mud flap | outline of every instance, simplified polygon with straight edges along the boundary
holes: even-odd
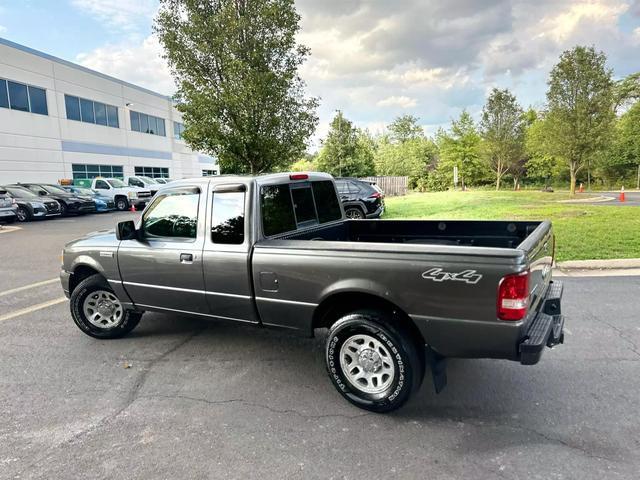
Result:
[[[426,357],[431,371],[434,388],[436,393],[440,393],[447,385],[446,362],[446,357],[442,356],[427,346],[426,349]]]

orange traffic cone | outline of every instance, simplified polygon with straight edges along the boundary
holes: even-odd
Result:
[[[132,212],[136,212],[136,209],[134,204],[131,204],[130,211]]]
[[[620,194],[619,199],[620,202],[625,202],[625,196],[624,185],[623,187],[622,185]]]

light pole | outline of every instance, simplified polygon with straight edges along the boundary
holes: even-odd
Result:
[[[338,155],[339,165],[339,175],[341,178],[342,174],[342,134],[341,125],[342,115],[341,111],[338,109],[335,111],[337,112],[338,124],[338,142],[339,151]]]

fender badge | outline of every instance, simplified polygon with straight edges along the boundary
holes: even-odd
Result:
[[[475,270],[466,270],[456,273],[444,272],[442,268],[432,268],[422,273],[422,278],[437,282],[452,281],[458,281],[470,284],[476,284],[484,277]]]
[[[113,252],[103,251],[100,252],[100,257],[106,257],[113,258],[114,255]]]

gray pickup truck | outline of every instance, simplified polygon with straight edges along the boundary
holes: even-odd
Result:
[[[138,222],[120,222],[115,232],[97,232],[68,244],[64,249],[61,279],[75,323],[85,334],[102,339],[123,336],[136,327],[144,311],[176,313],[284,329],[308,336],[318,329],[327,329],[326,364],[330,379],[347,400],[365,409],[384,413],[400,407],[419,387],[428,367],[438,392],[446,385],[446,357],[509,359],[527,365],[537,363],[545,346],[551,347],[563,341],[562,284],[550,280],[555,242],[549,221],[410,221],[345,219],[332,176],[319,173],[246,177],[226,176],[176,181],[161,188]]]

